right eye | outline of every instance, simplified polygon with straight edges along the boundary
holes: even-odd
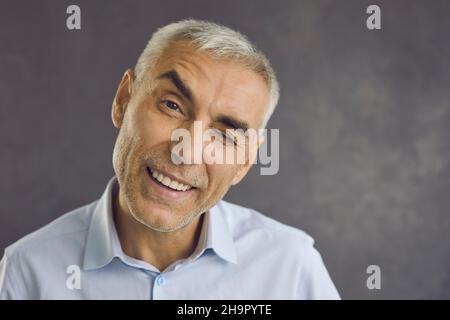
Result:
[[[178,104],[172,101],[168,100],[162,100],[162,104],[166,107],[174,111],[180,112],[181,114],[181,109],[178,105]]]

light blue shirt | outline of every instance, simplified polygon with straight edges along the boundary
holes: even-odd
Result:
[[[339,299],[338,293],[317,250],[313,246],[313,239],[304,232],[271,219],[254,210],[222,201],[205,213],[200,237],[196,248],[190,257],[175,262],[162,271],[147,263],[128,256],[122,251],[112,216],[112,193],[118,190],[117,180],[112,178],[100,199],[66,214],[39,230],[23,238],[7,248],[0,264],[0,299]]]

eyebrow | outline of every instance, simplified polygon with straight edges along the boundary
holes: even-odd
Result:
[[[166,79],[170,80],[183,95],[191,102],[193,101],[193,96],[192,92],[186,84],[182,81],[180,76],[177,71],[173,70],[164,73],[158,76],[157,79]]]
[[[247,122],[242,120],[237,119],[231,116],[223,115],[219,115],[215,121],[219,122],[225,125],[234,129],[242,129],[244,132],[248,130],[249,128],[249,126]]]

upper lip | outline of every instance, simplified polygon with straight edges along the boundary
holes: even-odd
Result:
[[[151,171],[155,170],[163,175],[168,177],[172,180],[174,180],[178,182],[189,186],[194,187],[191,183],[188,182],[183,179],[173,175],[173,174],[168,173],[164,170],[159,168],[153,168],[149,166],[147,166]]]

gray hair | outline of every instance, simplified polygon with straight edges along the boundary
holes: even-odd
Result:
[[[158,29],[152,36],[150,40],[140,56],[135,67],[135,79],[138,85],[144,78],[146,71],[157,62],[164,50],[173,42],[187,40],[197,49],[206,51],[216,58],[222,59],[235,60],[240,62],[251,70],[263,77],[268,86],[270,99],[262,126],[265,127],[278,102],[279,96],[279,85],[274,71],[268,59],[244,35],[225,26],[206,21],[188,19],[167,25]]]

